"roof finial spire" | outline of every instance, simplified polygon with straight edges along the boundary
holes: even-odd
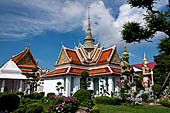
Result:
[[[124,45],[124,52],[127,52],[126,46],[126,42]]]
[[[94,49],[94,41],[95,41],[93,37],[92,37],[90,23],[90,7],[88,7],[88,23],[87,34],[85,38],[84,39],[84,48],[88,51],[90,51]]]
[[[146,59],[146,55],[144,51],[144,59]]]
[[[86,30],[90,30],[91,33],[90,22],[90,7],[88,7],[88,29]]]
[[[30,45],[31,45],[29,42],[29,47],[28,47],[30,50]]]

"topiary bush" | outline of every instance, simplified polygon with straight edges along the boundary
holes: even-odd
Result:
[[[91,95],[89,91],[87,90],[86,90],[81,89],[77,91],[73,96],[77,98],[79,101],[81,103],[87,100],[91,99]]]
[[[101,104],[114,105],[119,105],[120,103],[120,99],[116,97],[112,98],[105,96],[101,97],[96,97],[95,100],[96,105],[97,104]]]
[[[148,99],[148,94],[142,94],[141,97],[143,102],[146,102]]]
[[[19,107],[20,99],[18,95],[11,93],[3,93],[0,97],[0,111],[6,111],[11,112],[15,110]]]
[[[53,95],[55,95],[55,93],[48,93],[47,96],[48,98]]]
[[[43,110],[43,106],[37,103],[34,103],[27,105],[25,113],[41,113],[45,110]]]

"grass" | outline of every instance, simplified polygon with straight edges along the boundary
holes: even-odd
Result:
[[[165,107],[161,106],[133,106],[117,105],[106,105],[98,104],[98,106],[100,113],[170,113],[170,108]]]

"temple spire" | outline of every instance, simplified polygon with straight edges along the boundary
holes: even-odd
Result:
[[[144,51],[144,53],[143,64],[147,64],[148,62],[147,58],[146,60],[146,55]]]
[[[90,7],[88,7],[88,25],[87,34],[85,38],[84,39],[84,47],[87,51],[91,52],[90,51],[94,49],[94,41],[95,41],[93,37],[92,37],[90,23]]]
[[[126,45],[125,43],[124,46],[124,52],[127,52]]]

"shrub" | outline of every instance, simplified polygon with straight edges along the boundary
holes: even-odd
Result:
[[[87,100],[91,99],[91,95],[89,91],[85,90],[81,90],[83,89],[79,90],[73,95],[73,96],[77,98],[79,101],[81,103]]]
[[[46,92],[40,92],[39,94],[40,98],[44,97],[45,93]]]
[[[94,105],[92,108],[91,112],[89,113],[99,113],[99,110],[97,105]]]
[[[33,103],[28,105],[27,104],[26,111],[25,113],[42,113],[43,111],[43,106],[37,103]]]
[[[168,99],[164,99],[160,101],[160,104],[164,105],[162,106],[170,107],[170,100]]]
[[[26,113],[25,108],[19,108],[13,113],[25,113],[25,111]]]
[[[17,95],[23,96],[25,94],[22,92],[16,92]]]
[[[153,85],[152,90],[153,90],[155,95],[159,96],[159,94],[162,88],[162,86],[158,84],[154,84],[156,85]]]
[[[55,95],[55,93],[48,93],[47,95],[48,99],[51,95]]]
[[[146,102],[148,98],[148,94],[142,94],[141,97],[143,102]]]
[[[82,101],[84,102],[80,103],[80,105],[85,107],[92,108],[94,106],[94,102],[91,100],[85,100],[87,101]]]
[[[2,110],[3,111],[7,110],[8,112],[12,112],[13,111],[19,107],[20,99],[18,95],[14,94],[10,93],[12,94],[5,93],[1,95],[0,98],[0,112]]]
[[[120,99],[116,97],[112,98],[105,96],[101,97],[96,97],[95,99],[95,103],[98,104],[102,104],[115,105],[119,105],[120,103]]]
[[[78,106],[79,104],[77,99],[73,97],[66,97],[68,98],[61,96],[57,96],[55,100],[53,101],[51,101],[53,105],[53,106],[50,107],[48,111],[48,112],[52,112],[52,113],[56,112],[59,113],[57,112],[66,113],[75,113],[78,108]]]

